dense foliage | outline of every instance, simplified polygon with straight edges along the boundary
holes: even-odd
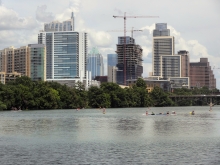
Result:
[[[62,85],[56,82],[41,82],[43,81],[34,82],[29,78],[24,76],[16,79],[15,81],[10,82],[5,85],[0,83],[0,110],[23,109],[21,110],[44,109],[65,109],[88,108],[97,108],[101,107],[112,108],[135,107],[164,106],[172,106],[174,105],[179,106],[200,105],[202,101],[193,101],[189,99],[181,100],[175,102],[169,98],[170,95],[191,95],[210,94],[217,91],[211,91],[204,87],[200,89],[194,89],[192,90],[183,88],[181,89],[177,89],[172,93],[168,93],[164,92],[161,88],[157,87],[150,93],[146,90],[146,85],[143,79],[138,79],[136,84],[132,86],[123,89],[118,85],[114,83],[102,83],[100,87],[91,86],[87,91],[82,83],[78,83],[73,87],[69,87],[65,85]]]

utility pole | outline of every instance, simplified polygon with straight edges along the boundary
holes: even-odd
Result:
[[[123,56],[124,68],[124,72],[123,70],[124,74],[124,85],[126,85],[126,19],[129,18],[160,18],[157,16],[126,16],[126,12],[125,11],[124,16],[112,16],[115,18],[123,18],[124,20],[124,47]]]

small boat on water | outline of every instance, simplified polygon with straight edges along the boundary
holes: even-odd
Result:
[[[155,115],[155,113],[153,112],[149,115]]]
[[[191,110],[190,115],[195,115],[195,113],[196,112],[192,111]]]
[[[170,115],[177,115],[175,111],[172,111]]]
[[[155,114],[158,115],[168,115],[165,113],[157,113],[159,114]]]

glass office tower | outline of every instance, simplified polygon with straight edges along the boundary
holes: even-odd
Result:
[[[41,44],[45,44],[46,46],[46,78],[47,80],[66,79],[73,79],[81,77],[86,77],[86,65],[87,43],[87,35],[88,34],[84,33],[69,31],[65,31],[61,32],[43,32],[39,33],[38,38],[38,43]]]
[[[93,49],[92,47],[92,49],[88,55],[87,60],[87,70],[90,71],[91,71],[91,75],[92,79],[95,79],[96,76],[104,76],[104,69],[103,56],[99,53],[98,49],[94,47]]]
[[[118,55],[116,54],[108,54],[107,57],[107,65],[110,66],[116,66],[117,65],[117,61]]]
[[[29,44],[28,46],[30,50],[29,52],[30,54],[30,76],[33,81],[45,81],[46,79],[46,48],[44,44]]]

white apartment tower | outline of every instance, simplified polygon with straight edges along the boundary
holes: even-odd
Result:
[[[73,31],[75,30],[74,25],[75,27],[74,20],[74,14],[72,11],[71,15],[71,19],[61,22],[57,21],[54,21],[49,23],[45,23],[44,26],[44,30],[45,32],[54,31]]]

